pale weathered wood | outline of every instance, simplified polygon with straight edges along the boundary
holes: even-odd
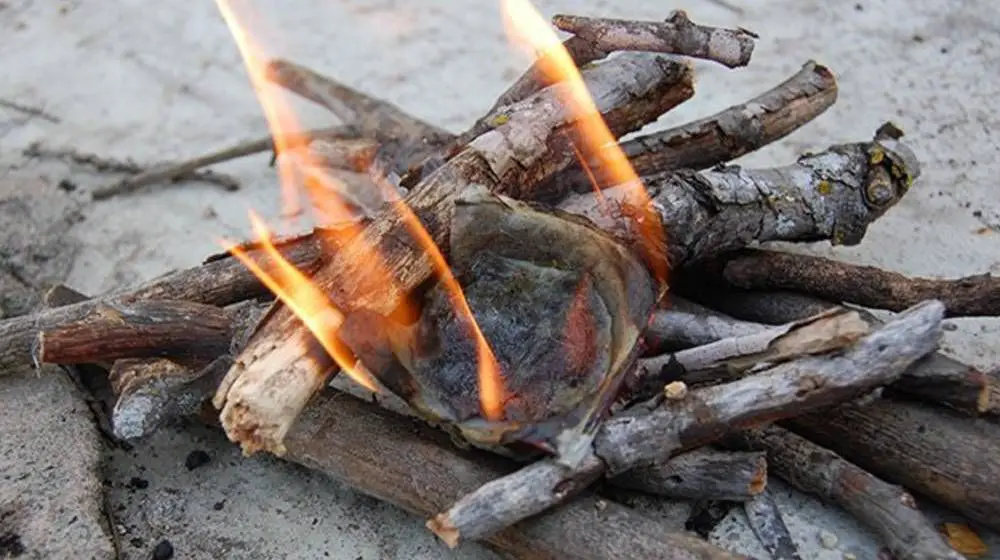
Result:
[[[751,528],[753,532],[773,560],[803,560],[795,544],[773,497],[769,492],[766,491],[744,502],[743,506]]]
[[[724,436],[727,432],[755,424],[771,422],[855,398],[895,379],[912,363],[936,348],[940,339],[943,308],[940,302],[930,301],[913,308],[858,342],[850,349],[840,354],[802,358],[736,381],[690,392],[685,400],[654,402],[611,418],[599,429],[594,445],[594,454],[572,469],[554,459],[540,460],[512,474],[489,483],[461,499],[429,522],[429,528],[453,542],[466,538],[480,538],[554,506],[606,473],[612,476],[665,459],[681,451],[703,445]]]

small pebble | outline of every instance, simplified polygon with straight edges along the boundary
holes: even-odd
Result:
[[[210,456],[204,450],[195,450],[188,454],[185,460],[185,465],[188,470],[193,470],[209,463],[210,461]]]
[[[833,549],[837,546],[838,542],[838,537],[834,534],[830,532],[825,530],[821,530],[819,534],[820,542],[824,548],[829,549]]]
[[[670,400],[681,400],[687,395],[688,389],[685,383],[678,381],[667,384],[664,388],[664,396]]]
[[[164,539],[159,542],[154,549],[152,556],[153,560],[169,560],[173,558],[174,554],[174,549],[169,540]]]
[[[149,487],[149,482],[146,480],[139,477],[132,477],[127,485],[131,488],[138,489],[145,489]]]

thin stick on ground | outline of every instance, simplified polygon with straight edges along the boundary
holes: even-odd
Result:
[[[773,560],[802,560],[802,559],[773,497],[770,492],[765,491],[749,500],[745,501],[743,506],[752,530],[764,548]]]
[[[917,508],[916,500],[901,487],[885,482],[832,452],[780,427],[772,425],[731,434],[724,440],[727,447],[766,451],[770,471],[801,491],[815,495],[825,501],[842,507],[878,534],[897,560],[924,560],[939,559],[962,560],[962,556],[950,548],[935,528]]]
[[[1000,316],[1000,277],[985,274],[955,279],[916,278],[870,266],[855,265],[821,257],[772,251],[754,250],[738,255],[727,262],[723,273],[726,280],[735,287],[748,290],[771,289],[798,291],[835,302],[851,303],[867,307],[897,311],[907,308],[915,302],[932,298],[941,300],[946,306],[948,317],[973,316]]]
[[[729,29],[704,26],[693,23],[682,10],[676,10],[663,21],[642,21],[563,15],[553,16],[553,23],[558,28],[587,40],[600,49],[608,52],[633,50],[651,52],[661,52],[714,61],[730,68],[746,66],[750,61],[758,35],[744,29]]]
[[[40,118],[54,124],[59,124],[61,119],[47,112],[40,108],[27,105],[5,99],[0,99],[0,106],[29,116]]]
[[[133,191],[142,186],[163,181],[197,181],[218,185],[228,192],[240,189],[240,181],[233,176],[209,170],[198,170],[201,165],[195,167],[185,166],[178,170],[175,163],[140,164],[130,159],[121,160],[78,151],[71,149],[54,149],[46,148],[37,143],[33,143],[23,151],[24,156],[38,158],[54,158],[89,167],[102,172],[126,173],[135,176],[95,190],[92,197],[98,200],[108,198],[114,195]],[[138,177],[139,181],[137,185],[132,184]]]
[[[728,108],[714,115],[676,127],[642,136],[623,142],[620,146],[639,175],[682,169],[703,170],[730,161],[782,139],[817,118],[836,102],[839,87],[830,69],[810,60],[795,74],[780,84],[749,101]],[[555,192],[586,191],[592,189],[591,181],[585,170],[575,167],[553,178],[554,187],[549,188]],[[586,162],[591,174],[602,184],[607,173],[597,159]]]
[[[428,527],[452,547],[461,540],[481,538],[554,506],[585,487],[605,473],[612,476],[665,459],[681,451],[709,443],[730,431],[758,423],[773,421],[855,398],[895,379],[916,360],[934,350],[940,340],[943,306],[938,302],[927,302],[914,308],[858,342],[850,350],[838,355],[809,357],[782,364],[741,380],[693,391],[683,400],[649,404],[611,418],[598,431],[594,444],[594,453],[575,468],[569,468],[555,459],[540,460],[506,477],[491,482],[453,504],[448,510],[428,521]]]

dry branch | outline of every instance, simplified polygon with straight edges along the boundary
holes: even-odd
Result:
[[[995,416],[1000,415],[1000,371],[985,372],[950,357],[940,352],[936,352],[921,359],[898,380],[888,387],[888,393],[942,405],[967,415],[974,416],[986,415]],[[782,292],[720,291],[714,288],[693,297],[710,298],[712,306],[745,319],[752,319],[767,323],[774,323],[783,320],[792,320],[838,306],[830,302],[801,294]],[[858,312],[872,326],[883,324],[877,317],[859,308]],[[714,280],[702,275],[703,269],[698,275],[710,285]],[[761,329],[768,328],[760,324]]]
[[[230,317],[223,308],[191,302],[171,300],[142,300],[134,302],[98,300],[88,313],[72,322],[41,329],[37,339],[37,358],[41,363],[66,364],[104,362],[125,358],[140,358],[162,356],[172,356],[183,359],[213,358],[227,351],[232,334]]]
[[[727,262],[723,272],[725,278],[732,286],[749,290],[788,290],[801,292],[835,302],[847,302],[867,307],[898,311],[926,299],[938,299],[946,305],[948,316],[1000,316],[1000,278],[986,274],[950,280],[940,279],[914,278],[875,267],[854,265],[814,256],[757,250],[738,255]]]
[[[738,337],[758,333],[767,328],[767,325],[734,319],[673,294],[666,303],[668,307],[654,312],[644,333],[645,344],[652,350],[646,354],[653,354],[705,345],[726,338]]]
[[[862,340],[840,355],[808,357],[783,364],[734,382],[693,391],[682,401],[651,402],[652,407],[641,406],[609,419],[598,432],[594,444],[594,454],[572,469],[552,459],[538,461],[513,474],[491,482],[463,498],[428,522],[428,526],[450,544],[466,539],[480,538],[554,506],[606,473],[612,476],[665,459],[681,451],[709,443],[730,431],[795,415],[856,397],[895,379],[912,363],[935,348],[940,338],[943,307],[939,302],[925,302]]]
[[[753,52],[757,35],[744,29],[729,29],[704,26],[693,23],[684,11],[676,10],[662,22],[625,20],[564,15],[555,15],[552,22],[557,28],[585,39],[603,51],[639,51],[667,53],[714,61],[731,68],[746,66],[749,62]]]
[[[609,483],[617,487],[645,492],[672,499],[689,500],[712,500],[745,501],[765,490],[767,482],[767,463],[763,453],[745,452],[727,452],[705,449],[697,449],[649,466],[633,469],[611,479]]]
[[[951,550],[935,528],[918,510],[915,499],[902,488],[883,481],[832,452],[780,427],[770,426],[743,431],[726,437],[725,444],[736,448],[766,451],[770,471],[801,491],[818,496],[824,501],[838,505],[849,512],[878,534],[897,560],[929,560],[946,559],[961,560],[962,556]]]
[[[785,426],[888,482],[901,485],[914,492],[928,497],[994,530],[1000,530],[1000,447],[1000,426],[984,420],[971,420],[949,411],[914,402],[881,399],[867,406],[843,406],[816,414],[788,420]]]
[[[783,138],[818,117],[836,101],[838,94],[837,82],[828,68],[810,60],[795,74],[782,83],[747,102],[730,107],[714,115],[670,129],[645,135],[621,143],[621,148],[638,174],[642,176],[660,172],[682,169],[703,170],[736,159]],[[592,188],[588,175],[578,165],[554,177],[551,192],[587,191]],[[600,159],[590,159],[587,167],[600,184],[607,184]]]
[[[770,492],[766,491],[744,502],[743,506],[751,528],[757,538],[773,560],[802,560],[795,544],[773,497]]]
[[[822,152],[801,157],[795,164],[771,169],[746,169],[734,166],[705,172],[681,171],[644,178],[655,210],[665,228],[671,265],[678,267],[743,248],[754,242],[779,241],[809,242],[827,240],[834,244],[854,245],[861,241],[869,225],[881,216],[907,192],[919,169],[907,147],[893,140],[876,140],[872,142],[836,145]],[[631,231],[630,208],[621,201],[624,194],[618,186],[600,192],[570,195],[557,206],[561,210],[582,215],[627,243],[635,243],[637,232]],[[622,206],[617,211],[607,212],[606,207]],[[878,201],[871,197],[871,191],[878,191]]]
[[[346,314],[359,308],[386,315],[392,312],[415,287],[432,277],[432,263],[412,234],[404,216],[411,210],[421,221],[435,243],[445,246],[454,201],[473,184],[519,198],[531,198],[535,186],[569,163],[570,154],[564,157],[568,116],[562,103],[561,83],[540,92],[510,113],[507,121],[471,142],[461,153],[426,177],[406,196],[407,213],[394,206],[381,213],[357,239],[344,245],[312,278]],[[303,350],[311,344],[312,337],[286,307],[278,307],[254,337],[229,374],[214,401],[230,439],[241,443],[246,452],[263,449],[280,453],[282,436],[303,406],[325,381],[328,372]],[[648,122],[692,95],[690,71],[683,65],[653,55],[626,53],[612,61],[585,71],[583,75],[598,108],[614,134],[622,134]],[[370,262],[373,249],[381,257],[393,282],[387,282]]]

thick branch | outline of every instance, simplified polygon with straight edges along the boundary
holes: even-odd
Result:
[[[796,164],[780,168],[755,170],[731,167],[705,172],[683,171],[662,174],[645,180],[652,204],[666,230],[670,262],[676,267],[745,247],[754,242],[779,241],[810,242],[828,240],[834,244],[854,245],[861,241],[869,225],[881,216],[906,193],[919,170],[908,148],[894,141],[878,141],[834,146],[826,151],[801,157]],[[636,242],[637,232],[631,231],[630,209],[622,202],[625,194],[619,186],[601,192],[571,195],[557,206],[562,210],[583,215],[626,242]],[[622,205],[619,211],[607,212],[609,206]]]
[[[755,151],[787,136],[813,120],[834,104],[838,95],[838,87],[834,76],[828,68],[811,61],[783,83],[747,102],[730,107],[717,114],[673,128],[649,134],[621,143],[620,147],[639,176],[682,169],[703,170],[719,165]],[[549,189],[556,192],[584,192],[593,188],[588,176],[578,165],[552,178],[554,185]],[[587,167],[600,184],[609,184],[600,159],[590,159]]]
[[[1000,426],[990,422],[970,420],[948,411],[913,402],[883,399],[866,406],[844,406],[790,420],[785,423],[786,427],[828,449],[880,478],[926,496],[994,530],[1000,530],[1000,447]]]
[[[411,230],[414,225],[406,220],[410,212],[417,216],[436,245],[445,248],[454,202],[473,185],[521,198],[531,198],[534,186],[569,163],[572,151],[565,148],[568,115],[561,100],[563,83],[544,90],[509,114],[505,122],[472,142],[458,155],[418,184],[405,198],[406,210],[394,205],[378,216],[357,239],[350,242],[313,276],[316,285],[331,296],[338,308],[348,313],[359,308],[387,315],[394,311],[413,289],[432,276],[432,262]],[[280,453],[282,437],[300,409],[326,379],[325,365],[318,366],[306,350],[313,339],[286,307],[279,307],[255,336],[223,384],[214,401],[222,411],[222,422],[232,440],[243,443],[245,451],[264,449]],[[682,65],[653,55],[629,53],[583,72],[595,104],[614,133],[622,134],[644,124],[691,96],[689,69]],[[372,255],[377,254],[386,267],[372,266]]]
[[[667,53],[714,61],[731,68],[746,66],[749,62],[754,48],[757,35],[744,29],[729,29],[704,26],[693,23],[683,10],[675,10],[664,22],[626,20],[565,15],[555,15],[552,22],[558,28],[587,40],[603,51],[642,51]]]
[[[877,533],[897,560],[927,560],[946,559],[961,560],[962,556],[950,549],[933,525],[918,511],[915,499],[902,488],[883,481],[832,452],[780,427],[770,426],[735,433],[725,439],[727,446],[766,451],[771,472],[782,478],[801,491],[818,496],[825,501],[841,506]]]
[[[732,259],[725,265],[724,274],[726,280],[734,286],[749,290],[789,290],[802,292],[835,302],[847,302],[867,307],[898,311],[926,299],[940,299],[947,307],[947,316],[1000,316],[1000,278],[986,274],[951,280],[920,278],[914,278],[875,267],[854,265],[820,257],[760,250],[745,252]]]
[[[705,345],[722,339],[754,334],[766,329],[766,325],[735,319],[714,311],[673,294],[667,303],[669,307],[654,312],[644,333],[644,341],[653,354]]]
[[[594,442],[595,454],[575,468],[570,468],[553,459],[541,460],[513,474],[489,483],[455,503],[452,507],[429,522],[430,529],[454,542],[461,538],[480,538],[554,506],[605,473],[614,476],[634,468],[648,466],[684,450],[703,445],[721,437],[730,431],[795,415],[856,397],[897,378],[910,364],[936,347],[940,338],[943,307],[939,302],[928,302],[913,309],[857,343],[853,348],[839,355],[802,358],[734,382],[693,391],[682,401],[668,400],[649,410],[642,406],[610,419],[601,427]]]
[[[511,471],[515,465],[485,453],[459,451],[440,433],[429,429],[420,422],[400,417],[373,405],[343,394],[327,392],[317,395],[296,422],[286,437],[285,459],[328,474],[365,493],[419,515],[428,516],[477,486]],[[488,538],[488,543],[515,558],[545,559],[572,558],[605,559],[629,556],[683,560],[723,560],[737,557],[693,536],[669,532],[656,522],[622,506],[585,493],[564,506],[508,528]]]
[[[671,499],[745,501],[765,490],[767,482],[767,464],[763,453],[724,452],[705,449],[698,449],[649,466],[633,469],[609,480],[613,486],[650,493]]]

